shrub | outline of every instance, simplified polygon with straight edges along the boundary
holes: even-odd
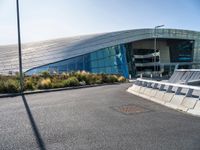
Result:
[[[4,80],[0,80],[0,93],[2,93],[6,92],[5,88],[6,90],[5,85],[3,81]]]
[[[63,88],[64,86],[63,82],[56,82],[52,83],[52,88]]]
[[[89,78],[88,76],[89,84],[101,84],[102,82],[102,77],[100,75],[94,74],[90,74]]]
[[[20,88],[19,83],[19,81],[12,79],[8,79],[8,80],[4,82],[4,92],[9,93],[15,93],[19,92]]]
[[[101,74],[102,79],[102,83],[107,83],[108,81],[107,75],[103,74]]]
[[[62,79],[66,79],[69,78],[69,74],[64,72],[60,75],[61,80]]]
[[[102,76],[100,75],[96,75],[95,78],[95,83],[98,84],[102,84],[103,83],[102,78]]]
[[[84,81],[82,81],[78,83],[82,86],[86,85],[86,82]]]
[[[35,87],[34,83],[32,79],[27,79],[29,80],[25,80],[24,85],[24,90],[34,90],[35,88]]]
[[[92,74],[88,72],[82,71],[81,72],[79,71],[75,73],[71,73],[71,76],[75,76],[79,81],[79,82],[83,82],[83,81],[88,85],[93,84],[97,84],[102,83],[102,79],[101,76],[100,76],[96,74]]]
[[[79,71],[75,73],[74,72],[74,76],[80,81],[85,81],[85,83],[88,79],[89,73],[88,73],[84,71],[80,71],[82,72]]]
[[[122,77],[124,76],[119,76],[118,78],[118,82],[126,82],[126,78]]]
[[[31,80],[32,83],[33,81],[34,85],[37,85],[38,82],[41,78],[41,76],[37,75],[31,75],[33,76],[29,76],[25,77],[25,80]]]
[[[38,75],[26,76],[24,78],[24,90],[46,89],[53,88],[60,88],[64,87],[82,85],[82,86],[87,85],[96,84],[109,83],[120,82],[124,82],[127,80],[122,76],[103,74],[93,74],[88,72],[82,71],[67,73],[58,74],[50,75],[49,71],[45,71],[41,73],[43,74]],[[14,92],[18,92],[20,88],[19,83],[18,76],[6,76],[0,75],[0,93]]]
[[[42,77],[46,78],[50,78],[51,76],[49,72],[47,71],[43,71],[41,74]]]
[[[72,86],[78,86],[79,84],[79,82],[77,78],[75,77],[69,77],[68,79],[63,81],[63,83],[65,87]]]
[[[118,82],[118,79],[116,75],[111,75],[101,74],[102,78],[102,82],[105,83],[111,83]]]
[[[62,78],[61,80],[58,76],[53,76],[51,79],[52,84],[54,84],[55,82],[55,84],[59,82],[61,82]]]
[[[116,75],[108,75],[108,83],[111,83],[118,82],[118,79]]]
[[[38,88],[41,89],[48,89],[52,87],[52,84],[50,78],[46,78],[48,79],[44,79],[40,80],[39,85],[38,83]]]

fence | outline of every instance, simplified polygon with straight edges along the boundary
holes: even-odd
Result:
[[[200,80],[200,69],[179,69],[175,70],[173,74],[170,78],[168,82],[173,83],[182,83],[186,84],[194,82],[199,82]]]

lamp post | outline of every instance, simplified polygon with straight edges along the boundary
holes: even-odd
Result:
[[[157,33],[156,32],[157,28],[160,28],[165,26],[163,25],[157,25],[159,26],[155,26],[154,29],[154,76],[156,73],[156,57],[157,43]]]
[[[19,65],[20,79],[20,92],[23,93],[23,78],[22,63],[22,58],[21,47],[21,43],[20,28],[20,23],[19,8],[19,2],[20,1],[16,0],[16,4],[17,14],[17,22],[18,36],[18,44],[19,58]]]

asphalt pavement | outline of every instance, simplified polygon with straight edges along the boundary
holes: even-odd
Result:
[[[200,118],[176,111],[128,93],[126,90],[131,84],[126,84],[110,85],[90,88],[43,93],[6,98],[0,98],[0,150],[12,149],[31,150],[37,149],[45,150],[133,150],[200,150]]]

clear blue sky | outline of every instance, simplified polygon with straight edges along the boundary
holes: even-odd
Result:
[[[165,28],[176,28],[200,31],[200,0],[19,0],[20,4],[22,38],[22,42],[27,42],[45,40],[55,38],[86,34],[107,32],[130,29],[145,28],[151,28],[156,25],[165,24]],[[16,12],[15,0],[0,0],[0,45],[15,43],[17,43]]]

